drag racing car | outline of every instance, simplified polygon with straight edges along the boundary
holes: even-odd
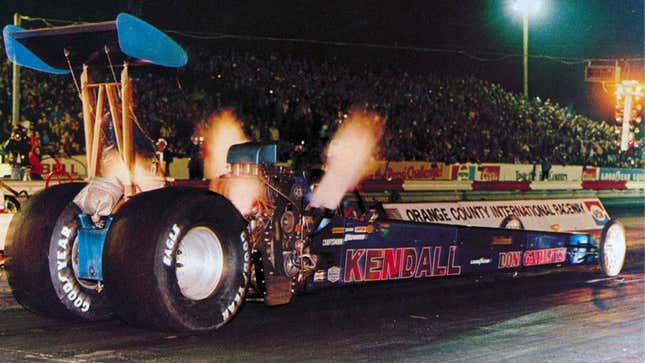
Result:
[[[214,331],[232,319],[246,300],[262,301],[271,306],[289,303],[295,295],[317,289],[382,281],[399,281],[516,272],[543,266],[598,264],[606,276],[617,276],[622,268],[626,248],[624,228],[617,220],[606,223],[598,239],[590,234],[451,225],[389,219],[381,204],[364,202],[359,192],[353,202],[344,201],[334,207],[311,202],[322,182],[314,174],[298,172],[277,165],[277,145],[247,142],[231,145],[226,154],[227,172],[218,178],[221,187],[214,190],[198,186],[186,186],[158,175],[137,180],[131,87],[126,62],[119,82],[92,83],[85,66],[80,80],[90,179],[85,183],[71,183],[52,186],[33,196],[11,223],[6,245],[8,281],[15,297],[26,309],[52,317],[96,320],[117,316],[129,323],[155,329],[190,332]],[[8,58],[19,64],[52,73],[66,72],[48,59],[49,53],[38,40],[56,43],[56,36],[71,36],[84,41],[86,34],[117,32],[112,38],[124,57],[166,66],[182,66],[188,61],[182,49],[168,37],[144,21],[123,13],[113,22],[30,30],[10,26],[3,31]],[[231,191],[250,182],[258,188],[242,188],[243,197],[256,190],[251,208],[240,209]],[[108,173],[123,164],[126,178],[113,178]],[[112,122],[109,138],[102,127]],[[115,140],[107,149],[101,140]],[[73,50],[56,53],[68,56]]]

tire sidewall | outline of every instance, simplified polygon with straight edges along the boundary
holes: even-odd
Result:
[[[108,318],[112,315],[109,302],[105,294],[94,289],[86,288],[79,283],[72,265],[73,248],[77,241],[77,233],[80,226],[78,215],[82,211],[71,201],[63,210],[56,222],[51,235],[48,258],[51,283],[59,300],[71,314],[87,320],[96,320]]]
[[[224,221],[220,221],[217,214],[212,209],[190,208],[183,208],[172,214],[166,221],[156,242],[154,261],[154,271],[162,303],[166,304],[166,310],[175,312],[174,318],[180,330],[205,331],[217,328],[229,321],[237,312],[241,306],[245,296],[250,272],[250,248],[245,232],[233,231],[227,227]],[[215,234],[219,240],[222,248],[224,268],[219,282],[215,290],[209,297],[197,301],[186,298],[182,293],[178,284],[176,274],[176,262],[178,248],[182,240],[190,230],[197,227],[205,227]]]

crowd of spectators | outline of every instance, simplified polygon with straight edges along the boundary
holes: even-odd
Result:
[[[352,68],[335,59],[325,61],[302,59],[276,52],[222,50],[212,51],[202,47],[189,47],[189,65],[179,71],[151,67],[134,67],[132,74],[135,81],[136,113],[138,122],[151,139],[161,137],[168,141],[168,151],[178,157],[190,155],[191,139],[212,112],[224,107],[233,107],[251,139],[279,142],[285,158],[295,149],[304,150],[309,162],[316,162],[325,144],[352,106],[363,107],[386,118],[386,130],[381,146],[382,158],[395,161],[479,162],[534,163],[547,159],[554,164],[643,167],[642,146],[637,144],[626,153],[619,152],[619,136],[615,125],[573,113],[553,102],[536,98],[527,99],[498,85],[472,77],[455,78],[407,71],[394,66],[375,68],[368,67]],[[45,149],[49,144],[57,152],[72,154],[83,152],[82,115],[78,93],[69,77],[48,75],[24,69],[22,73],[21,118],[30,122]],[[7,139],[11,126],[11,65],[4,60],[0,70],[0,138]]]

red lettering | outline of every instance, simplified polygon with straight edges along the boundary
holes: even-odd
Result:
[[[410,278],[414,275],[417,263],[417,258],[416,249],[413,247],[403,248],[403,268],[401,274],[401,278]]]
[[[359,281],[363,281],[363,271],[362,267],[359,262],[364,253],[364,249],[352,250],[354,249],[348,249],[346,253],[345,267],[344,282]]]
[[[432,276],[445,276],[447,271],[445,266],[440,265],[441,253],[442,247],[438,246],[436,246],[434,250],[434,261],[433,265]]]
[[[552,262],[565,262],[563,261],[567,259],[567,249],[565,248],[560,248],[559,250],[558,248],[555,254],[555,261]]]
[[[366,265],[365,280],[371,281],[378,280],[382,279],[381,273],[383,269],[383,249],[368,249],[366,257]]]
[[[499,257],[498,268],[509,268],[518,267],[520,263],[520,257],[521,251],[511,251],[509,252],[500,252]]]
[[[557,248],[537,250],[533,250],[525,251],[523,259],[523,264],[526,266],[542,265],[544,264],[559,263],[565,261],[566,257],[566,246],[561,248]]]
[[[455,265],[455,262],[457,246],[450,246],[449,248],[448,263],[448,270],[447,274],[450,275],[460,275],[461,273],[461,266],[459,265]]]
[[[400,249],[384,249],[384,263],[382,275],[382,279],[396,279],[400,278],[400,274],[401,272],[403,251]]]
[[[426,246],[422,248],[417,268],[416,269],[415,277],[418,278],[425,276],[431,276],[432,272],[431,257],[431,248]]]

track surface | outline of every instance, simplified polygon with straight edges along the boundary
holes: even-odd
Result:
[[[429,281],[420,285],[391,285],[327,290],[313,295],[300,296],[291,305],[270,308],[260,304],[247,304],[232,322],[217,332],[201,336],[181,336],[135,329],[117,320],[94,323],[59,321],[41,317],[24,310],[14,301],[4,276],[0,276],[0,361],[111,362],[134,361],[175,362],[240,361],[335,361],[382,361],[423,362],[430,361],[615,362],[643,361],[645,357],[645,282],[644,277],[645,217],[622,218],[628,229],[628,258],[622,275],[623,281],[603,278],[596,266],[570,268],[545,274],[493,281]]]

